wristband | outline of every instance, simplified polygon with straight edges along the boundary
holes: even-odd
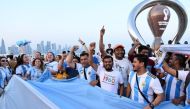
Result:
[[[154,106],[151,102],[149,105],[151,108],[152,109],[154,109]]]

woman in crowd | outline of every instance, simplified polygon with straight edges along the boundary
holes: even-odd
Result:
[[[48,52],[46,56],[45,69],[48,69],[50,71],[52,75],[56,75],[58,71],[58,63],[59,62],[55,61],[55,56],[53,52]]]
[[[8,66],[8,61],[6,57],[0,57],[0,87],[3,88],[4,88],[4,87],[8,82],[10,79],[12,75],[12,71]]]
[[[16,71],[15,69],[17,75],[20,75],[21,77],[25,77],[25,75],[28,70],[28,69],[32,67],[29,63],[30,62],[29,57],[25,54],[23,54],[19,56],[18,59],[16,67]]]
[[[43,73],[44,67],[43,61],[39,58],[35,58],[32,62],[32,67],[28,69],[28,70],[26,74],[24,79],[37,80],[41,75]]]

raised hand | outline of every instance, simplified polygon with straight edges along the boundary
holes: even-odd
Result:
[[[85,43],[80,37],[78,40],[82,45],[85,44]]]
[[[141,44],[137,38],[134,42],[134,45],[138,46],[141,45]]]
[[[162,64],[167,53],[168,52],[163,51],[163,52],[159,50],[155,52],[156,57],[155,66],[154,67],[158,69],[158,68],[162,67]]]
[[[79,49],[79,46],[78,45],[74,45],[71,49],[71,52],[73,52]]]
[[[105,33],[105,31],[104,26],[103,26],[100,31],[100,36],[102,36],[103,37]]]
[[[91,51],[95,49],[96,45],[96,43],[95,42],[91,42],[90,45],[89,50]]]

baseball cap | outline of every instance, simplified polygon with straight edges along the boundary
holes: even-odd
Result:
[[[120,48],[118,47],[123,48],[125,47],[121,44],[116,44],[113,48],[113,49]]]

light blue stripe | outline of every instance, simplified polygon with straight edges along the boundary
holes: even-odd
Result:
[[[139,92],[137,84],[137,81],[135,81],[134,90],[134,101],[138,101],[139,99]],[[140,77],[137,77],[138,78],[138,82],[140,82]],[[136,80],[136,75],[135,74],[135,78]]]
[[[1,70],[0,72],[0,87],[4,88],[3,87],[3,78]]]
[[[146,76],[145,82],[145,86],[143,88],[143,93],[148,100],[148,92],[150,85],[151,78],[148,76]],[[144,103],[147,103],[145,99],[144,98]],[[151,101],[150,100],[150,102],[151,102]]]
[[[166,95],[166,101],[170,100],[170,95],[171,87],[173,79],[173,76],[170,76],[170,77],[167,84],[166,89],[166,93],[165,91]]]
[[[179,98],[180,96],[180,88],[182,84],[182,80],[178,80],[176,84],[175,94],[175,98]]]
[[[132,79],[135,73],[132,71],[130,73],[130,78],[129,83],[133,82],[132,81]]]
[[[92,69],[91,68],[90,80],[91,81],[96,80],[96,72]],[[89,68],[90,68],[90,67],[89,66]]]
[[[189,101],[190,99],[190,82],[187,87],[187,93],[186,91],[187,95]]]

